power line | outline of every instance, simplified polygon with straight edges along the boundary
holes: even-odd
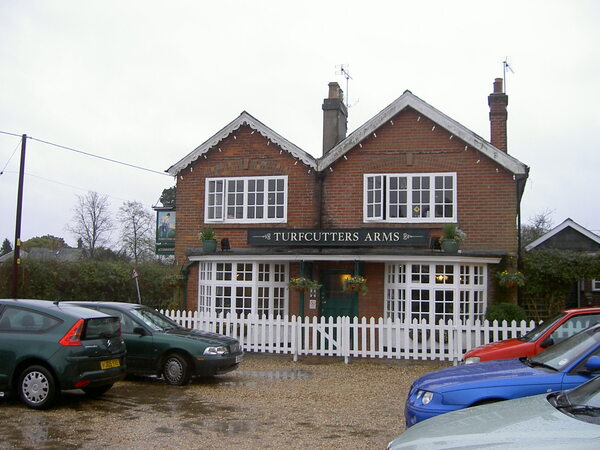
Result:
[[[29,136],[27,138],[41,143],[59,148],[81,154],[91,157],[122,165],[133,168],[170,177],[171,175],[163,171],[162,172],[132,164],[105,157],[69,147]],[[6,132],[0,130],[0,133],[13,136],[21,136],[14,133]]]

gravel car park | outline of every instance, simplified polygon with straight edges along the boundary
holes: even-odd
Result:
[[[435,361],[401,361],[354,359],[347,366],[341,358],[300,356],[298,362],[293,362],[290,355],[247,354],[238,370],[212,378],[194,380],[186,386],[169,386],[157,378],[125,379],[99,399],[90,399],[75,392],[65,394],[53,410],[41,413],[24,407],[15,400],[0,399],[0,440],[6,448],[61,448],[106,449],[193,448],[382,448],[404,430],[403,401],[413,380],[421,375],[450,365]]]

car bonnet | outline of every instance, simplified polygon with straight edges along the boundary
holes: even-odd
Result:
[[[544,376],[547,373],[540,369],[527,366],[518,359],[501,360],[484,362],[467,365],[460,365],[436,371],[418,378],[413,384],[413,388],[434,392],[444,392],[451,391],[458,388],[463,389],[467,388],[471,385],[478,388],[497,385],[499,380],[507,384],[512,380],[522,382],[524,377]]]
[[[177,328],[175,329],[166,330],[165,333],[171,335],[179,336],[181,337],[204,342],[208,344],[217,345],[229,345],[238,341],[231,337],[226,336],[215,333],[192,329],[182,328]]]
[[[597,448],[600,437],[600,426],[577,420],[555,409],[546,399],[547,394],[533,396],[465,409],[437,416],[417,424],[406,431],[391,443],[390,449],[412,448],[435,449],[445,448],[504,448],[519,449],[542,448],[546,449],[571,448]]]

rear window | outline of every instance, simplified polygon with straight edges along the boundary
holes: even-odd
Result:
[[[105,318],[95,318],[87,319],[85,330],[82,336],[82,340],[89,340],[118,337],[121,333],[120,322],[118,318],[114,317],[109,317]]]

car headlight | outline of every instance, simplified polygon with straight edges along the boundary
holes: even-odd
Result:
[[[421,399],[421,404],[426,405],[430,403],[433,397],[433,393],[427,391],[419,390],[417,393],[417,400]]]
[[[476,356],[472,356],[474,357],[469,357],[464,360],[464,364],[471,364],[480,362],[480,357]]]
[[[218,346],[214,347],[207,347],[204,351],[204,355],[225,355],[229,353],[227,348],[222,346]]]

